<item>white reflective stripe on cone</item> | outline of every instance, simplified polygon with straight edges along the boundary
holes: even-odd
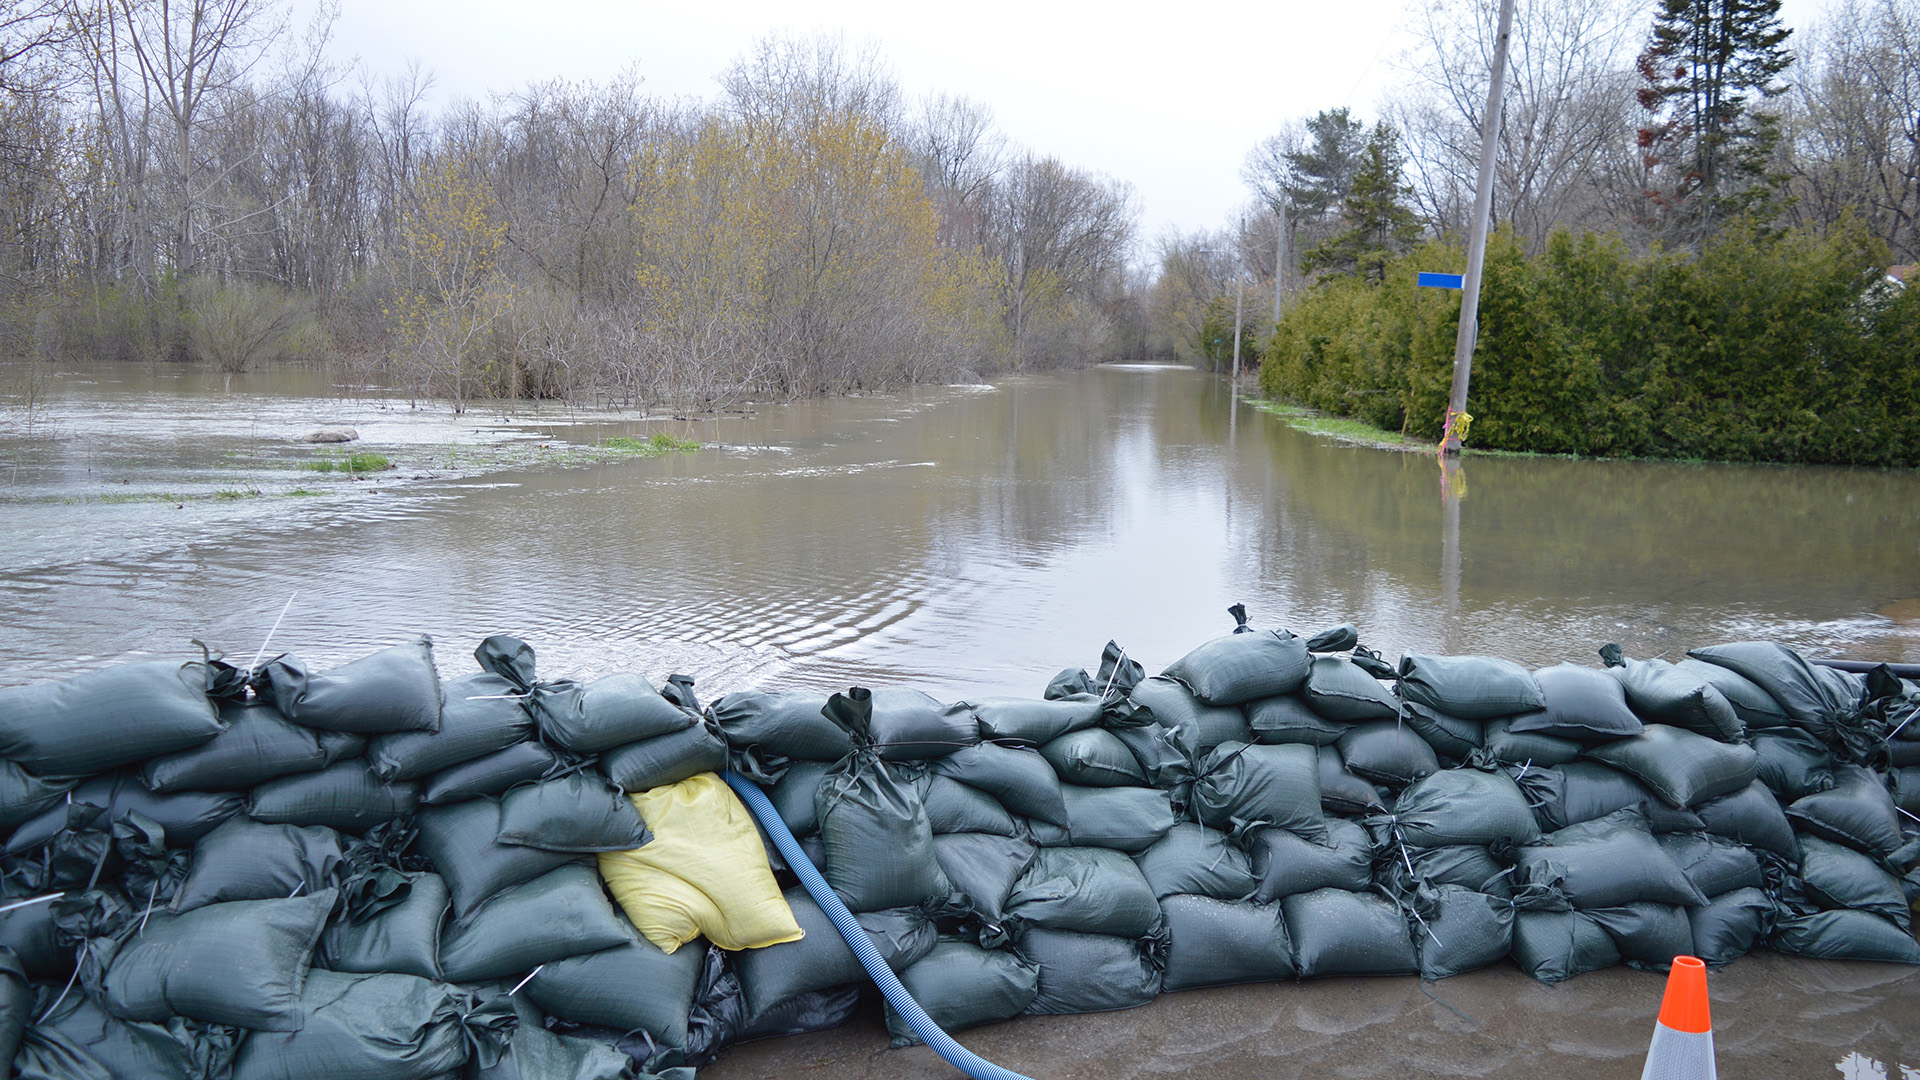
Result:
[[[1712,1032],[1690,1033],[1678,1031],[1657,1022],[1642,1075],[1642,1080],[1717,1080]]]

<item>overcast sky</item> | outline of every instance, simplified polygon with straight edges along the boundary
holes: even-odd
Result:
[[[1287,119],[1346,104],[1369,121],[1411,41],[1398,29],[1412,0],[1322,0],[1255,3],[1215,0],[1148,6],[1004,0],[919,5],[891,0],[710,0],[706,3],[596,0],[343,0],[333,50],[339,58],[357,57],[374,74],[392,73],[415,59],[437,76],[437,101],[507,90],[554,77],[603,81],[632,66],[652,94],[713,98],[717,74],[759,38],[776,30],[841,33],[851,45],[872,40],[910,98],[935,90],[964,95],[989,105],[999,128],[1019,145],[1131,183],[1142,207],[1140,255],[1163,230],[1217,228],[1250,196],[1237,174],[1245,152]],[[1787,0],[1786,21],[1822,9],[1822,0]]]

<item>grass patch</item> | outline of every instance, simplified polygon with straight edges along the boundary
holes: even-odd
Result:
[[[286,497],[318,497],[324,495],[324,492],[310,490],[303,488],[295,488],[282,494]]]
[[[324,473],[339,472],[356,473],[366,473],[383,471],[395,467],[385,455],[372,451],[356,451],[341,457],[325,457],[305,464],[304,469]]]
[[[216,501],[234,501],[260,497],[263,493],[259,489],[249,488],[243,489],[222,489],[214,491],[212,498]]]
[[[1295,405],[1261,399],[1247,399],[1258,409],[1281,418],[1288,426],[1306,433],[1333,438],[1346,442],[1386,449],[1405,450],[1427,450],[1433,447],[1428,442],[1378,428],[1359,420],[1329,416],[1314,410]]]
[[[601,444],[601,448],[624,456],[655,457],[678,451],[695,451],[701,448],[699,440],[677,439],[664,433],[655,433],[650,438],[640,439],[623,436],[611,437]]]

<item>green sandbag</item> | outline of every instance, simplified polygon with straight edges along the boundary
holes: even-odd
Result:
[[[1405,699],[1462,719],[1488,719],[1544,709],[1546,702],[1539,685],[1525,668],[1509,660],[1474,656],[1434,656],[1410,653],[1403,656],[1398,669],[1401,679],[1400,693]]]
[[[142,780],[149,789],[156,792],[245,790],[278,776],[321,769],[337,760],[320,730],[289,723],[268,700],[228,700],[218,702],[219,717],[228,726],[221,734],[192,748],[148,759],[141,768]]]
[[[1824,908],[1869,911],[1888,919],[1903,929],[1910,929],[1912,913],[1899,880],[1866,855],[1840,844],[1801,834],[1798,838],[1801,883],[1808,897]]]
[[[322,965],[330,970],[351,973],[396,972],[439,980],[439,938],[450,909],[450,895],[442,877],[434,873],[414,872],[401,875],[405,894],[399,901],[356,919],[343,912],[328,926],[321,940]]]
[[[1757,858],[1746,845],[1702,833],[1670,833],[1656,836],[1656,840],[1702,894],[1710,899],[1736,889],[1762,887],[1764,880]]]
[[[1830,910],[1804,915],[1779,917],[1769,941],[1771,948],[1786,954],[1827,959],[1860,960],[1920,965],[1920,948],[1911,933],[1889,920],[1868,911]]]
[[[635,850],[653,839],[630,798],[597,774],[577,772],[564,777],[511,790],[501,799],[497,840],[502,844],[526,846],[561,852],[590,853]]]
[[[1685,729],[1661,724],[1648,724],[1640,734],[1589,748],[1586,755],[1634,776],[1671,806],[1686,807],[1741,790],[1758,777],[1758,757],[1753,748],[1742,744],[1722,742]]]
[[[1579,908],[1613,907],[1638,902],[1647,902],[1699,906],[1707,901],[1652,836],[1643,815],[1630,808],[1546,834],[1540,841],[1516,850],[1516,883],[1540,886],[1558,892]]]
[[[593,1038],[558,1035],[543,1028],[545,1017],[524,993],[508,997],[516,1019],[500,1059],[490,1066],[479,1060],[471,1062],[464,1080],[643,1080],[635,1074],[636,1062],[613,1043]],[[510,985],[492,990],[494,995],[509,995]],[[653,1074],[645,1074],[645,1080],[661,1080]]]
[[[1399,908],[1394,903],[1374,894],[1324,888],[1285,897],[1281,902],[1294,945],[1296,965],[1302,978],[1359,975],[1412,974],[1419,970],[1418,957]]]
[[[476,799],[423,809],[416,818],[419,830],[417,845],[448,885],[455,915],[463,917],[499,891],[534,879],[578,859],[578,855],[498,842],[499,804],[491,799]]]
[[[225,729],[207,692],[210,670],[207,664],[158,661],[113,666],[59,682],[0,688],[0,757],[14,762],[36,776],[87,776],[210,741]]]
[[[613,782],[626,792],[637,792],[680,782],[705,772],[718,772],[726,767],[728,749],[725,738],[717,724],[709,718],[696,717],[691,725],[677,732],[626,744],[607,751],[600,756],[599,768]]]
[[[1156,897],[1163,899],[1174,894],[1194,894],[1235,901],[1251,897],[1259,885],[1248,853],[1224,831],[1185,821],[1174,826],[1162,839],[1133,857]],[[1285,830],[1270,830],[1292,837]]]
[[[1895,770],[1892,775],[1892,786],[1896,807],[1908,814],[1920,818],[1920,766],[1909,766]]]
[[[1033,862],[1036,848],[1030,840],[987,833],[959,832],[935,835],[933,841],[936,858],[953,887],[963,896],[967,905],[984,924],[997,927],[1006,918],[1006,904],[1015,884]]]
[[[1633,736],[1641,732],[1643,724],[1628,706],[1624,690],[1617,680],[1600,670],[1564,663],[1532,672],[1546,703],[1543,709],[1514,716],[1509,729],[1512,733],[1536,733],[1591,743]]]
[[[1667,971],[1675,957],[1693,955],[1694,946],[1688,908],[1676,905],[1640,902],[1616,907],[1587,909],[1583,912],[1611,936],[1624,961],[1633,967],[1648,970]]]
[[[1484,730],[1482,745],[1486,753],[1502,764],[1550,767],[1574,761],[1583,752],[1584,746],[1577,741],[1536,733],[1515,733],[1511,731],[1513,717],[1488,720]]]
[[[1508,956],[1512,948],[1514,909],[1511,901],[1455,885],[1422,886],[1408,901],[1414,917],[1410,928],[1418,953],[1422,979],[1436,980],[1489,966]]]
[[[706,949],[705,942],[667,954],[637,934],[633,939],[613,947],[546,962],[521,991],[545,1012],[570,1021],[611,1028],[621,1032],[644,1031],[659,1045],[675,1050],[687,1049],[689,1017],[704,964]]]
[[[1336,743],[1346,767],[1362,777],[1390,787],[1401,787],[1440,770],[1440,765],[1432,747],[1410,727],[1389,720],[1368,722],[1351,726]]]
[[[799,885],[782,893],[804,935],[799,940],[743,951],[731,956],[745,1002],[747,1018],[757,1017],[785,1000],[810,992],[861,981],[867,977],[862,965],[827,916]],[[700,971],[697,964],[693,970],[696,980]]]
[[[1636,779],[1606,764],[1593,761],[1577,761],[1552,768],[1528,768],[1516,772],[1515,781],[1526,796],[1543,831],[1549,832],[1602,817],[1627,807],[1642,807],[1655,801],[1653,794]]]
[[[70,993],[51,1016],[26,1029],[12,1075],[23,1080],[203,1080],[228,1076],[239,1044],[248,1033],[232,1027],[206,1025],[174,1016],[163,1023],[142,1023],[119,1020],[102,1009],[95,1000],[80,993]]]
[[[333,829],[322,826],[305,827],[259,823],[244,817],[234,817],[197,842],[189,872],[170,905],[175,912],[186,912],[215,902],[276,899],[300,893],[314,893],[338,885],[346,868],[339,836]]]
[[[1067,812],[1060,790],[1060,778],[1041,751],[985,743],[956,751],[931,763],[930,772],[953,779],[991,795],[1012,813],[1062,826],[1067,825]],[[1116,743],[1115,750],[1131,765],[1132,755]]]
[[[442,686],[435,668],[430,638],[424,637],[391,647],[325,672],[313,674],[298,657],[284,656],[269,662],[253,678],[261,695],[272,699],[285,719],[304,726],[369,735],[403,731],[437,731],[440,722]]]
[[[1420,704],[1407,702],[1398,720],[1432,747],[1436,753],[1455,760],[1465,760],[1482,749],[1487,725],[1484,721],[1457,718]]]
[[[1207,986],[1287,980],[1295,976],[1291,945],[1279,903],[1232,902],[1201,895],[1173,895],[1162,902],[1170,940],[1161,988],[1164,993]]]
[[[443,805],[469,799],[498,795],[519,784],[542,779],[560,767],[559,758],[551,749],[537,742],[523,742],[478,759],[454,766],[435,774],[424,783],[419,800],[422,805]]]
[[[1524,845],[1540,838],[1540,829],[1521,789],[1507,774],[1463,767],[1434,773],[1407,786],[1395,804],[1393,818],[1405,843],[1416,848],[1469,844],[1487,845],[1503,840]]]
[[[33,989],[23,964],[11,950],[0,945],[0,1061],[12,1062],[17,1053],[25,1030],[32,1018]]]
[[[1155,891],[1132,860],[1121,852],[1100,848],[1065,847],[1038,850],[1030,867],[1016,883],[1007,901],[1006,916],[1025,925],[1134,938],[1148,934],[1161,917]]]
[[[1505,898],[1513,896],[1512,868],[1493,857],[1488,848],[1480,845],[1458,845],[1421,849],[1403,847],[1400,851],[1401,862],[1410,864],[1414,882],[1430,885],[1456,885],[1478,892]]]
[[[979,721],[964,703],[945,704],[920,691],[902,688],[878,688],[870,692],[869,737],[883,759],[889,761],[915,761],[939,758],[980,741]]]
[[[44,778],[35,776],[11,761],[0,760],[0,830],[11,830],[62,802],[66,794],[80,782],[78,777]]]
[[[1218,706],[1230,706],[1298,690],[1305,682],[1312,662],[1303,640],[1285,631],[1263,630],[1225,635],[1202,644],[1168,667],[1162,676],[1177,681],[1203,702]]]
[[[540,684],[526,702],[544,741],[578,754],[594,754],[620,746],[679,732],[697,723],[699,717],[669,702],[649,681],[635,673],[616,673],[586,684],[570,681]]]
[[[249,796],[247,812],[254,820],[271,823],[331,827],[345,832],[362,833],[377,825],[412,813],[418,805],[419,784],[409,781],[385,783],[373,775],[364,759],[354,758],[319,771],[277,778],[254,788]]]
[[[912,783],[922,803],[931,829],[935,834],[972,832],[989,833],[1011,837],[1021,834],[1013,818],[997,800],[981,791],[945,777],[923,775]]]
[[[1318,755],[1314,748],[1303,744],[1266,745],[1229,742],[1221,744],[1200,761],[1191,799],[1194,813],[1203,824],[1229,830],[1242,823],[1262,823],[1294,832],[1312,841],[1326,838],[1325,815],[1320,799]]]
[[[1365,890],[1371,883],[1372,846],[1364,828],[1348,819],[1331,818],[1326,822],[1327,838],[1318,842],[1306,840],[1287,830],[1271,828],[1254,829],[1247,840],[1252,852],[1251,869],[1259,882],[1253,898],[1265,902],[1328,887],[1352,891]]]
[[[1791,859],[1796,857],[1793,829],[1779,802],[1765,785],[1757,781],[1741,791],[1703,803],[1694,809],[1712,834]]]
[[[822,781],[834,765],[830,762],[796,760],[790,762],[778,781],[764,790],[785,824],[796,837],[803,837],[815,833],[818,828],[814,797]]]
[[[1101,694],[1095,692],[1072,694],[1055,699],[1041,700],[1007,697],[982,697],[963,702],[977,717],[982,738],[1013,741],[1034,746],[1042,745],[1069,732],[1092,726],[1100,722],[1103,712]]]
[[[1152,786],[1173,791],[1191,783],[1194,777],[1193,760],[1180,743],[1179,733],[1155,723],[1132,727],[1114,727],[1105,729],[1132,754],[1142,774]]]
[[[74,968],[74,950],[57,937],[53,900],[23,905],[0,913],[0,946],[9,950],[18,958],[29,977],[38,980],[66,977]],[[37,890],[21,891],[9,883],[0,893],[0,907],[51,894]]]
[[[1031,1015],[1079,1014],[1131,1008],[1150,1003],[1161,989],[1163,961],[1151,941],[1034,927],[1023,932],[1016,945],[1017,952],[1038,970],[1038,990],[1025,1011]]]
[[[1237,707],[1210,704],[1199,699],[1179,682],[1167,677],[1155,677],[1141,681],[1131,692],[1130,699],[1134,704],[1149,711],[1160,726],[1174,733],[1175,742],[1190,759],[1196,759],[1220,743],[1227,741],[1249,741],[1248,714]]]
[[[901,974],[901,983],[937,1026],[948,1032],[1017,1017],[1034,1002],[1039,986],[1039,974],[1035,966],[1012,952],[987,950],[963,941],[942,941],[927,956]],[[889,1008],[887,1012],[888,1029],[895,1047],[911,1045],[920,1041],[909,1025]]]
[[[1793,721],[1787,710],[1762,687],[1735,671],[1720,665],[1689,657],[1677,662],[1673,667],[1691,678],[1698,678],[1713,686],[1727,699],[1741,723],[1751,731],[1792,726]]]
[[[1608,668],[1607,673],[1620,682],[1630,708],[1646,722],[1672,725],[1727,742],[1736,742],[1746,739],[1746,727],[1723,692],[1704,676],[1657,659],[1653,660],[1625,660],[1621,666]]]
[[[512,682],[491,673],[478,673],[445,682],[440,727],[435,731],[404,732],[375,736],[365,751],[375,775],[385,781],[418,779],[497,752],[531,737],[534,725]]]
[[[1715,897],[1706,906],[1688,909],[1694,955],[1710,966],[1725,964],[1751,951],[1762,938],[1774,915],[1775,907],[1771,899],[1760,888],[1740,888]]]
[[[711,705],[710,714],[719,723],[730,747],[737,751],[757,746],[768,754],[795,760],[834,762],[852,751],[852,744],[846,732],[821,713],[829,695],[799,691],[740,691],[723,696]]]
[[[232,1080],[373,1080],[426,1080],[458,1069],[467,1061],[469,1048],[460,1021],[462,1004],[454,987],[404,974],[346,974],[314,969],[308,980],[303,1000],[307,1023],[294,1033],[250,1033],[234,1062]]]
[[[1328,719],[1310,709],[1302,699],[1295,695],[1280,695],[1251,702],[1245,706],[1246,726],[1252,732],[1252,740],[1267,744],[1305,743],[1316,746],[1332,745],[1350,728],[1349,722]],[[1216,741],[1247,741],[1245,733],[1236,733]]]
[[[1399,700],[1381,683],[1351,661],[1340,657],[1320,656],[1313,659],[1301,695],[1306,704],[1319,715],[1333,721],[1352,722],[1394,718],[1399,712]]]
[[[1835,770],[1836,783],[1832,789],[1804,796],[1789,805],[1784,813],[1798,828],[1881,858],[1889,857],[1903,843],[1899,814],[1886,787],[1877,774],[1860,766],[1843,766]]]
[[[1797,728],[1778,728],[1755,734],[1751,744],[1758,757],[1758,778],[1780,798],[1789,802],[1833,787],[1835,759],[1828,747],[1810,732]]]
[[[1175,817],[1166,792],[1153,788],[1129,787],[1099,788],[1062,784],[1062,794],[1066,801],[1070,823],[1067,832],[1072,845],[1110,848],[1132,854],[1145,850],[1167,833],[1175,823]]]
[[[1098,727],[1087,727],[1061,736],[1041,746],[1039,752],[1060,780],[1084,786],[1146,786],[1150,782],[1145,771],[1127,743],[1111,731]],[[1009,809],[1019,810],[1009,802]]]
[[[140,930],[120,947],[105,975],[101,996],[102,1006],[121,1019],[162,1023],[177,1015],[212,1023],[244,1027],[258,1031],[298,1031],[308,1019],[301,999],[313,951],[338,894],[330,889],[309,896],[213,904],[182,914],[154,911]]]
[[[448,982],[472,982],[518,975],[555,960],[614,947],[631,940],[632,931],[617,916],[602,889],[597,872],[591,866],[567,865],[526,883],[502,891],[446,928],[441,944],[441,966]]]
[[[99,808],[90,817],[101,829],[126,820],[135,813],[164,830],[166,844],[175,847],[190,846],[241,811],[246,797],[236,792],[191,792],[157,793],[148,791],[129,771],[92,778],[65,795],[62,800],[16,828],[5,845],[5,855],[16,855],[44,844],[75,823],[76,808]]]
[[[834,767],[816,794],[816,810],[827,861],[822,873],[851,911],[865,911],[911,906],[948,894],[952,889],[933,853],[931,821],[914,785],[870,749],[861,749]],[[833,700],[844,703],[864,720],[866,702],[836,694]]]
[[[1621,962],[1622,958],[1612,937],[1587,914],[1579,911],[1547,911],[1519,909],[1515,915],[1512,956],[1522,970],[1540,982],[1554,984],[1577,975],[1611,966]]]
[[[1822,666],[1810,664],[1794,650],[1773,642],[1741,642],[1690,650],[1687,656],[1732,670],[1764,689],[1785,711],[1796,725],[1826,739],[1855,723],[1866,694],[1863,678]]]
[[[1376,812],[1384,808],[1384,793],[1370,781],[1366,780],[1349,770],[1336,747],[1330,745],[1317,747],[1321,801],[1323,808],[1328,814],[1356,815]]]

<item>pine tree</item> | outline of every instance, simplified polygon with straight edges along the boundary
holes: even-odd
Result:
[[[1305,271],[1328,270],[1356,275],[1376,284],[1384,279],[1385,266],[1392,256],[1407,251],[1421,234],[1420,221],[1407,204],[1414,191],[1403,182],[1403,159],[1398,144],[1398,133],[1388,123],[1380,122],[1370,134],[1340,211],[1347,230],[1308,251],[1301,262]]]
[[[1710,230],[1715,218],[1760,206],[1780,182],[1767,168],[1779,134],[1773,117],[1755,109],[1756,99],[1772,98],[1786,89],[1777,79],[1794,61],[1785,44],[1791,32],[1779,22],[1780,0],[1661,0],[1649,41],[1637,64],[1644,84],[1637,97],[1650,120],[1639,132],[1649,223],[1695,240]]]

